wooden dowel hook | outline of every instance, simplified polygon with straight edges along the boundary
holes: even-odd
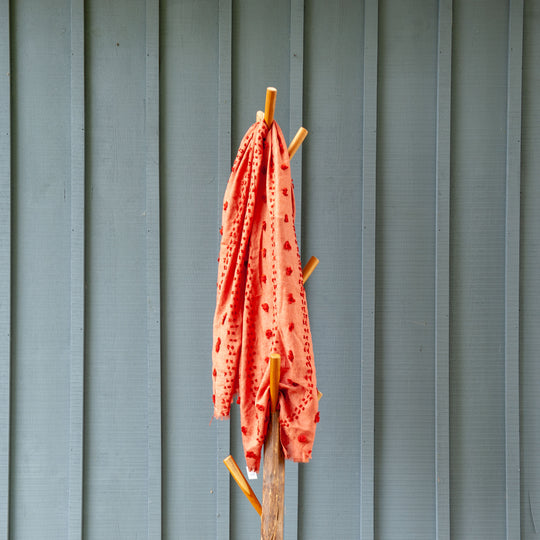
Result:
[[[300,127],[298,131],[291,142],[288,148],[289,158],[292,158],[293,156],[299,148],[309,132],[304,127]]]
[[[268,87],[266,91],[266,97],[265,108],[264,119],[268,127],[271,127],[274,119],[275,106],[276,100],[277,92],[276,88],[272,87]]]
[[[257,497],[246,479],[239,468],[233,457],[230,455],[223,460],[223,461],[232,476],[244,494],[248,499],[255,509],[260,516],[262,516],[262,508],[260,503]]]
[[[303,276],[303,280],[304,284],[305,284],[318,264],[319,264],[319,260],[316,257],[312,256],[307,263],[304,268],[302,272]]]
[[[275,107],[277,92],[276,88],[272,87],[268,87],[266,92],[265,111],[257,111],[256,116],[256,121],[258,122],[264,119],[268,127],[271,127],[274,117]],[[300,127],[290,144],[288,148],[289,158],[292,158],[299,148],[309,132],[304,127]]]
[[[270,354],[270,385],[271,407],[271,413],[275,412],[277,406],[279,394],[280,370],[280,355],[276,353]]]

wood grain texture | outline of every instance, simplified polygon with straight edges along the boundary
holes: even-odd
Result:
[[[273,411],[270,416],[264,448],[263,485],[261,527],[261,540],[284,540],[284,513],[285,465],[280,439],[279,411]]]

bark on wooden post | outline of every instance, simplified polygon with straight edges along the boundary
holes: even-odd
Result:
[[[280,355],[272,354],[270,358],[271,365],[270,370],[271,414],[264,449],[263,476],[263,495],[261,529],[261,540],[283,540],[284,520],[284,500],[285,466],[283,453],[280,441],[280,434],[279,413],[276,409],[278,400],[280,369]]]

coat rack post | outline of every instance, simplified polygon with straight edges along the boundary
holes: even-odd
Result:
[[[271,354],[270,359],[270,378],[271,412],[264,449],[263,480],[263,494],[261,528],[261,540],[283,540],[284,518],[284,500],[285,466],[283,453],[280,440],[279,412],[277,406],[279,391],[280,365],[280,354]]]
[[[285,462],[280,437],[279,411],[277,408],[279,396],[280,368],[280,354],[274,353],[270,355],[270,394],[271,408],[264,447],[263,464],[263,488],[262,507],[232,457],[228,456],[224,461],[231,474],[241,489],[254,507],[261,516],[261,540],[283,540],[284,528],[284,506]],[[257,111],[256,121],[264,120],[269,128],[273,125],[277,90],[269,86],[266,93],[265,112]],[[289,158],[293,156],[301,145],[308,132],[301,126],[288,148]],[[316,257],[311,257],[303,271],[303,282],[305,283],[319,262]]]

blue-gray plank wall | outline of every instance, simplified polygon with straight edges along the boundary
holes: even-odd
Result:
[[[210,358],[222,197],[239,140],[263,107],[266,86],[278,87],[276,118],[289,141],[302,124],[311,132],[291,164],[298,212],[296,225],[304,263],[312,254],[322,260],[307,286],[319,386],[324,395],[313,458],[309,464],[286,464],[286,539],[439,540],[533,540],[540,532],[540,277],[540,5],[537,0],[121,0],[0,0],[0,540],[258,539],[260,519],[225,470],[222,460],[231,452],[243,468],[239,415],[235,408],[229,421],[212,421]],[[251,483],[261,498],[261,477]]]

